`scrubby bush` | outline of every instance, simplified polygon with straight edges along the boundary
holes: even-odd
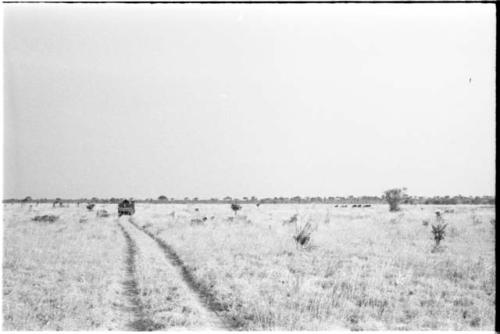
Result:
[[[440,212],[438,210],[436,213],[436,225],[432,224],[432,233],[434,237],[435,245],[433,251],[437,251],[439,247],[442,240],[444,240],[445,236],[445,232],[447,225],[448,224],[445,224],[444,220]]]
[[[387,190],[386,190],[383,195],[384,200],[388,201],[389,206],[389,210],[392,212],[401,210],[400,209],[399,204],[407,197],[406,190],[408,189],[404,188],[395,188]]]
[[[192,226],[193,225],[203,225],[203,223],[207,220],[206,217],[202,217],[204,218],[192,218],[190,222]]]
[[[54,215],[45,215],[41,216],[36,216],[31,220],[38,222],[45,222],[54,223],[55,221],[59,219],[59,217]]]
[[[108,212],[105,210],[97,210],[96,214],[96,218],[97,217],[105,218],[110,216]]]
[[[473,225],[480,225],[482,222],[475,214],[474,212],[472,216],[472,221]]]

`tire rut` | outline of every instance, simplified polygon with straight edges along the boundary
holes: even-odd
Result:
[[[205,288],[197,282],[190,270],[173,248],[164,241],[140,226],[130,217],[129,221],[134,227],[145,234],[153,240],[163,252],[166,258],[172,265],[178,269],[183,280],[196,298],[214,320],[216,327],[221,328],[218,330],[237,330],[241,329],[241,324],[236,319],[225,317],[221,315],[225,310],[223,305]]]
[[[125,228],[118,222],[118,224],[126,240],[127,249],[126,250],[127,254],[126,261],[126,271],[127,279],[121,284],[123,285],[124,293],[127,297],[131,305],[131,306],[125,309],[130,312],[131,312],[135,320],[126,325],[135,331],[151,331],[160,329],[164,327],[148,319],[144,311],[144,306],[140,298],[140,292],[138,286],[136,275],[136,263],[137,245]]]

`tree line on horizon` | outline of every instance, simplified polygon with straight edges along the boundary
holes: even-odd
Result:
[[[380,196],[355,196],[305,197],[298,196],[290,197],[275,197],[257,198],[256,196],[237,198],[227,196],[221,199],[217,198],[203,199],[196,197],[193,198],[185,197],[181,199],[175,198],[170,198],[162,195],[157,198],[133,199],[138,203],[170,203],[175,204],[196,203],[203,204],[220,203],[225,204],[229,203],[252,204],[311,204],[315,203],[330,204],[383,204],[387,203],[384,195]],[[401,200],[401,204],[432,204],[445,205],[472,204],[495,205],[495,196],[465,196],[461,195],[453,196],[434,196],[430,197],[422,196],[413,196],[405,195]],[[3,199],[4,203],[24,203],[28,202],[51,203],[57,200],[68,203],[86,203],[90,202],[95,203],[118,203],[124,198],[100,198],[96,197],[88,198],[71,199],[53,198],[42,198],[36,199],[29,196],[22,199]]]

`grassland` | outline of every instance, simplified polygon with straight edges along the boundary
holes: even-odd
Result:
[[[113,206],[103,206],[113,213],[112,217],[99,219],[81,207],[59,208],[4,205],[4,329],[123,329],[137,323],[137,318],[147,319],[146,328],[153,329],[214,327],[207,310],[212,311],[221,319],[229,320],[233,329],[258,330],[449,330],[493,330],[495,317],[495,238],[494,207],[468,206],[452,206],[453,212],[443,214],[448,227],[440,252],[432,252],[434,242],[430,231],[435,211],[446,209],[438,206],[403,206],[402,212],[390,213],[385,205],[366,208],[335,208],[331,205],[247,205],[235,216],[227,205],[158,205],[140,204],[131,222],[124,216],[118,220]],[[296,226],[284,223],[294,214],[298,215],[300,225],[309,220],[316,226],[309,247],[298,247],[292,237]],[[182,269],[164,254],[156,242],[143,231],[171,248],[181,263]],[[54,224],[30,221],[34,215],[52,213],[61,216]],[[186,271],[193,282],[187,283],[182,271]],[[133,292],[124,283],[134,281]],[[87,218],[87,223],[78,223],[82,217]],[[431,225],[423,226],[424,219]],[[200,302],[199,295],[207,300]],[[130,270],[132,258],[134,270]]]

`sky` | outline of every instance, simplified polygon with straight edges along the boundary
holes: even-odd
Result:
[[[495,8],[493,4],[286,4],[232,5],[6,4],[4,8],[4,139],[3,156],[4,198],[34,197],[38,198],[123,197],[239,197],[380,195],[385,189],[406,186],[410,195],[493,195],[495,191]]]

